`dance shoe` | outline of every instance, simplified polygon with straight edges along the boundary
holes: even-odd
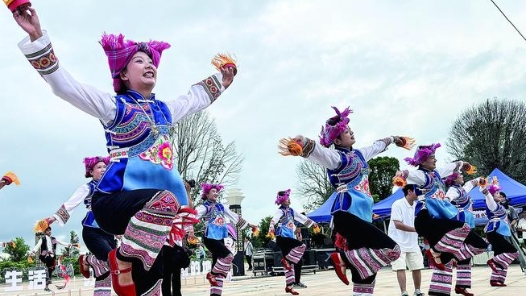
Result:
[[[487,262],[487,263],[494,272],[498,272],[498,268],[497,264],[493,259],[489,259]]]
[[[507,285],[501,282],[497,281],[490,281],[490,285],[496,287],[506,287]]]
[[[281,261],[282,264],[285,269],[289,271],[293,268],[292,267],[289,263],[285,258],[282,258]]]
[[[285,290],[286,293],[291,293],[293,295],[298,295],[300,294],[291,287],[286,287]]]
[[[208,272],[206,276],[206,278],[209,282],[211,286],[218,286],[218,282],[216,280],[215,276],[210,272]]]
[[[434,254],[431,250],[432,249],[427,249],[425,253],[428,258],[428,259],[434,267],[440,270],[445,270],[445,266],[441,261],[440,257],[440,253],[436,253]],[[437,256],[436,254],[437,254],[439,255]]]
[[[344,284],[349,285],[349,281],[346,276],[346,266],[344,262],[343,262],[339,253],[338,252],[334,252],[329,256],[332,260],[335,270],[336,273],[338,277]]]
[[[467,288],[461,287],[455,287],[455,292],[456,294],[460,294],[466,296],[474,296],[474,294],[467,291]]]
[[[113,250],[109,252],[108,257],[109,262],[113,288],[116,294],[120,296],[136,296],[135,283],[125,285],[120,284],[119,279],[120,274],[128,273],[132,271],[131,267],[120,270],[117,261],[117,249],[113,249]]]
[[[85,261],[86,260],[86,256],[84,255],[80,255],[78,259],[79,267],[81,273],[85,278],[89,278],[90,277],[89,266]]]

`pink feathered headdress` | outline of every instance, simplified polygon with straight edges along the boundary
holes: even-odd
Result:
[[[216,189],[218,192],[222,190],[225,187],[221,184],[215,184],[203,183],[201,184],[202,192],[201,196],[202,200],[206,200],[207,199],[207,195],[212,189]]]
[[[92,177],[91,173],[90,172],[95,166],[96,164],[100,162],[104,162],[107,166],[108,165],[110,161],[110,157],[109,156],[105,157],[99,156],[95,156],[97,157],[86,157],[83,162],[85,165],[85,177],[88,178]]]
[[[496,192],[501,190],[501,188],[499,184],[498,180],[496,176],[495,175],[492,179],[491,184],[488,188],[488,192],[489,191],[491,195],[494,195]]]
[[[288,189],[284,191],[279,191],[276,197],[276,199],[275,204],[280,205],[286,200],[289,199],[290,194],[291,190],[289,189]]]
[[[429,156],[434,155],[437,148],[441,147],[441,143],[435,143],[437,144],[433,144],[425,146],[419,146],[416,151],[413,159],[408,157],[404,159],[407,163],[413,166],[417,166],[424,162]]]
[[[348,119],[349,114],[353,112],[348,106],[342,113],[337,108],[333,106],[332,108],[334,109],[337,115],[327,120],[324,127],[323,126],[320,135],[320,143],[326,147],[330,147],[333,143],[336,138],[344,131],[348,128],[349,118]]]
[[[169,48],[170,44],[161,41],[137,42],[129,40],[124,40],[124,35],[122,34],[117,35],[104,33],[100,42],[108,58],[108,63],[113,81],[114,91],[119,92],[124,86],[119,76],[121,71],[125,69],[127,65],[135,53],[142,51],[146,53],[151,59],[156,68],[159,66],[162,51]]]
[[[452,174],[447,177],[446,176],[445,182],[446,186],[450,186],[454,185],[455,181],[460,174],[461,173],[456,172]]]

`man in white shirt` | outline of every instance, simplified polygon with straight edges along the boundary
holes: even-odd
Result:
[[[391,263],[392,270],[397,272],[397,277],[402,296],[407,296],[409,295],[406,289],[406,278],[405,271],[407,267],[412,273],[415,290],[414,295],[419,296],[426,295],[420,291],[421,281],[421,271],[424,267],[422,254],[418,242],[418,235],[414,227],[415,212],[418,196],[421,194],[419,189],[413,184],[408,184],[403,189],[404,197],[394,202],[391,211],[391,218],[388,229],[388,235],[400,246],[401,254],[398,259]]]
[[[248,237],[245,237],[244,243],[245,257],[246,260],[248,264],[248,269],[249,271],[252,270],[252,260],[253,250],[253,246]]]

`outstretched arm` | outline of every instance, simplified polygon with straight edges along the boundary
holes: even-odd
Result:
[[[79,187],[67,201],[58,209],[54,215],[48,218],[48,223],[51,224],[55,221],[58,221],[59,225],[64,226],[69,219],[74,209],[83,202],[86,197],[90,194],[90,189],[87,184],[83,184],[83,185]]]

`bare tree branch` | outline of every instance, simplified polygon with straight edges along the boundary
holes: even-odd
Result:
[[[310,211],[315,209],[322,205],[330,196],[334,192],[334,188],[329,181],[327,175],[325,168],[310,161],[303,160],[298,166],[296,170],[297,177],[299,181],[299,189],[298,191],[304,201],[304,205],[303,206],[305,210]]]
[[[225,147],[215,125],[214,120],[210,118],[206,111],[201,111],[178,122],[176,126],[172,128],[174,154],[178,169],[183,179],[194,179],[197,184],[214,182],[221,183],[228,187],[234,185],[237,181],[242,167],[243,157],[239,154],[236,151],[234,142],[228,143]],[[197,186],[190,191],[194,201],[198,201],[200,198],[199,194],[201,190],[201,186]]]

